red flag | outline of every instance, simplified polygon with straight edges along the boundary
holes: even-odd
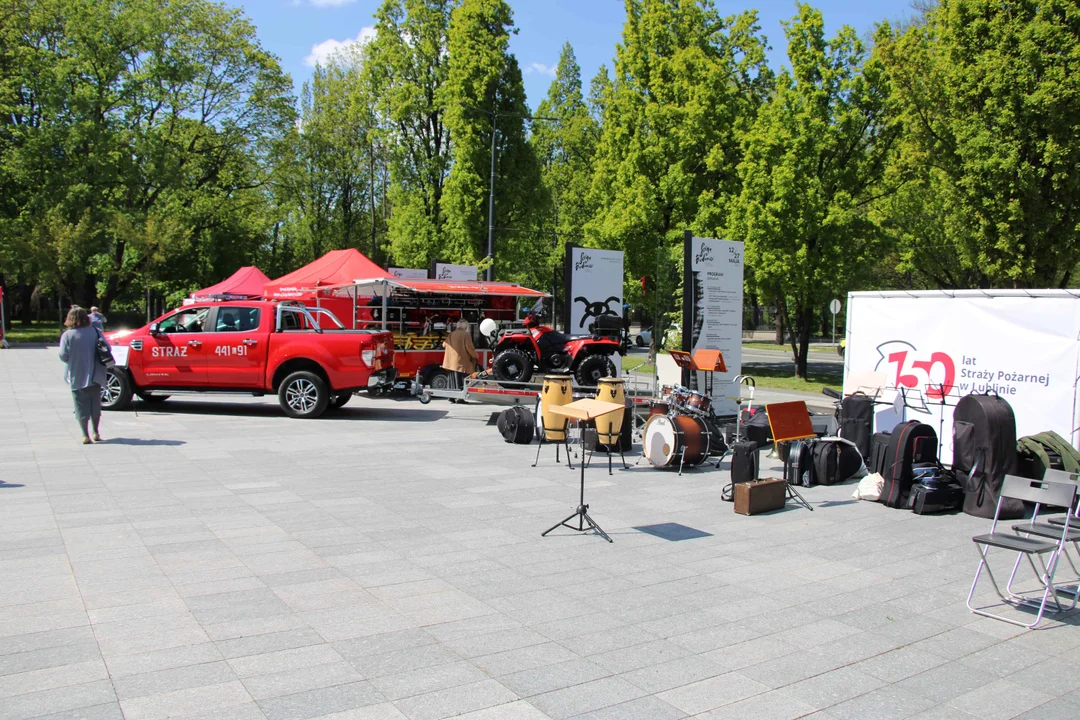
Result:
[[[647,295],[646,294],[646,282],[647,276],[643,276],[640,280],[641,288],[642,286],[643,296]]]

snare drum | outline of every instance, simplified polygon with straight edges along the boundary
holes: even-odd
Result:
[[[704,461],[710,454],[711,437],[708,427],[700,418],[683,415],[672,416],[654,415],[646,423],[643,436],[643,452],[645,456],[654,467],[661,468],[683,465],[693,467]]]
[[[671,413],[670,404],[666,401],[661,400],[651,402],[649,409],[649,416],[658,415],[667,415]]]

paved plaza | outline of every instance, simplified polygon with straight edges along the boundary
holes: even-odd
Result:
[[[1034,632],[970,614],[964,602],[978,560],[970,536],[988,531],[990,522],[962,515],[927,517],[851,499],[852,485],[806,489],[813,513],[789,503],[785,512],[743,518],[719,499],[728,469],[673,474],[639,467],[609,475],[598,463],[587,471],[586,500],[615,543],[562,529],[543,539],[539,533],[576,508],[578,474],[556,464],[551,448],[544,447],[539,468],[530,468],[537,446],[507,446],[487,422],[493,406],[359,399],[318,421],[287,420],[271,398],[186,398],[103,417],[104,444],[82,447],[55,348],[0,351],[0,720],[37,718],[262,720],[519,719],[830,718],[834,719],[1080,718],[1080,620],[1074,615]]]

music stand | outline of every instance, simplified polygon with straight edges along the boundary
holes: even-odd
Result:
[[[793,401],[789,402],[766,404],[765,409],[774,443],[788,442],[816,438],[816,434],[813,429],[805,401]],[[807,509],[813,512],[813,508],[789,481],[787,485],[787,497],[803,505]]]
[[[692,359],[696,370],[704,374],[704,394],[711,398],[714,394],[714,372],[727,372],[727,368],[721,351],[710,349],[700,349],[694,352]]]
[[[548,411],[579,421],[579,427],[583,427],[581,423],[596,419],[605,415],[625,409],[625,405],[593,399],[581,399],[566,405],[550,407]],[[580,495],[579,504],[574,513],[542,533],[542,537],[561,526],[580,532],[588,530],[594,530],[610,543],[614,542],[607,534],[591,517],[588,513],[589,506],[584,503],[584,478],[585,474],[584,447],[580,465]],[[576,517],[579,521],[576,527],[569,522]]]

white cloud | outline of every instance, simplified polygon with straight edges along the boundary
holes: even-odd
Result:
[[[348,46],[356,44],[363,45],[374,38],[376,32],[374,26],[364,26],[355,38],[340,40],[331,38],[312,46],[310,54],[304,60],[305,64],[312,67],[318,64],[325,64],[331,55]],[[317,0],[321,2],[340,2],[340,0]]]
[[[356,2],[353,0],[309,0],[310,4],[319,7],[338,7]]]
[[[532,62],[526,69],[525,73],[537,73],[552,76],[556,75],[556,66],[550,66],[537,62]]]

